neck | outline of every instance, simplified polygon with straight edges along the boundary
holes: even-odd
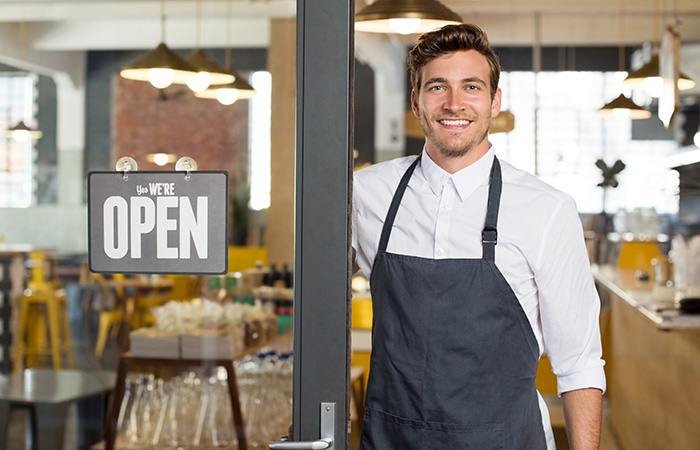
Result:
[[[437,149],[432,147],[426,143],[425,150],[433,162],[451,175],[471,165],[483,157],[488,151],[490,147],[488,141],[484,140],[485,145],[481,145],[473,148],[463,155],[455,157],[445,155]]]

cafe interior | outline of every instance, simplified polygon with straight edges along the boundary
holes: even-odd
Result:
[[[263,448],[287,434],[292,414],[296,142],[297,0],[0,0],[0,449]],[[607,380],[601,450],[700,449],[697,407],[700,402],[700,246],[700,3],[694,0],[628,0],[600,1],[356,0],[355,7],[352,154],[354,169],[422,151],[424,135],[411,110],[406,56],[420,32],[446,23],[469,22],[484,28],[502,63],[503,110],[492,122],[489,138],[499,157],[575,198],[601,306],[600,323]],[[183,172],[195,179],[199,170],[225,172],[223,255],[226,270],[215,273],[140,266],[104,269],[93,253],[95,223],[105,222],[91,203],[98,179]],[[371,349],[372,305],[367,280],[359,274],[351,279],[352,296],[349,448],[358,448]],[[558,449],[569,449],[556,379],[544,354],[538,367],[537,388],[547,402]]]

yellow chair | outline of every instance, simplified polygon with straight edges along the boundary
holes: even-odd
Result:
[[[55,259],[48,258],[44,251],[32,251],[29,255],[28,265],[31,272],[27,282],[28,289],[25,290],[20,299],[20,307],[14,356],[15,364],[15,371],[19,371],[22,366],[30,366],[37,365],[40,356],[51,356],[54,369],[62,368],[62,354],[66,353],[68,363],[71,368],[75,367],[65,293],[56,277]]]
[[[61,289],[30,290],[26,289],[20,300],[20,309],[14,358],[15,364],[15,372],[19,372],[23,366],[31,366],[36,364],[39,356],[52,356],[53,369],[61,369],[63,365],[63,354],[66,354],[69,368],[75,368],[75,363],[67,311],[65,291]],[[45,334],[48,328],[48,342]]]
[[[117,337],[123,318],[123,314],[118,304],[114,293],[110,288],[104,276],[100,274],[92,274],[92,278],[100,288],[101,293],[100,297],[101,301],[99,312],[99,317],[98,336],[95,348],[95,355],[98,359],[102,357],[107,340],[111,336]]]

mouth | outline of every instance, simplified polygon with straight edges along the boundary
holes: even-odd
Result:
[[[446,126],[464,126],[468,125],[473,122],[472,121],[465,119],[442,119],[437,121],[439,122],[439,123]]]

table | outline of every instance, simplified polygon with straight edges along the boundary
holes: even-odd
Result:
[[[91,371],[75,370],[55,370],[43,369],[26,369],[22,372],[0,377],[0,447],[7,448],[8,428],[11,407],[29,407],[33,412],[34,424],[32,434],[34,445],[37,450],[61,450],[63,447],[67,414],[71,402],[78,401],[100,400],[114,389],[116,377],[115,371],[95,370]],[[86,425],[89,420],[95,421],[94,412],[79,409],[78,433],[81,438],[86,436],[90,431]],[[103,422],[103,417],[98,417],[99,421]]]
[[[145,305],[141,305],[148,297],[155,296],[161,297],[161,303],[166,300],[166,296],[173,288],[173,280],[167,277],[161,276],[136,276],[132,277],[116,276],[107,281],[108,285],[114,288],[117,295],[118,308],[122,308],[123,314],[122,326],[120,329],[122,349],[129,351],[129,333],[131,330],[132,322],[138,312]]]

